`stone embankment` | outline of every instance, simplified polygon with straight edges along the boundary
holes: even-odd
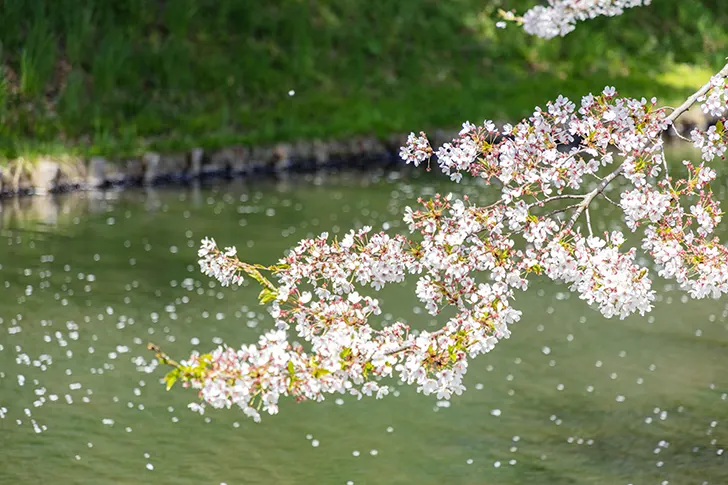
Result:
[[[235,146],[212,151],[197,148],[185,153],[163,154],[149,152],[138,158],[120,160],[92,157],[86,160],[72,157],[57,159],[50,157],[18,164],[11,161],[5,172],[0,165],[0,196],[36,195],[73,190],[91,190],[118,187],[149,186],[169,184],[184,184],[201,180],[272,176],[283,173],[308,173],[320,170],[341,169],[364,169],[379,167],[392,168],[401,163],[398,154],[406,139],[407,134],[398,134],[382,139],[374,137],[353,137],[344,141],[301,141],[293,143],[281,143],[265,147]],[[691,110],[680,119],[676,127],[682,136],[687,136],[694,127],[706,129],[712,122],[699,111]],[[431,135],[432,145],[436,147],[456,137],[459,130],[436,130]],[[669,139],[677,139],[674,129],[667,133]]]
[[[281,143],[266,147],[252,147],[237,146],[211,151],[198,148],[182,153],[164,154],[148,152],[137,158],[117,160],[100,157],[92,157],[86,160],[72,157],[57,159],[52,157],[40,158],[31,163],[11,161],[3,174],[0,166],[0,194],[6,197],[17,195],[36,195],[73,190],[90,190],[117,187],[150,186],[173,184],[184,184],[201,180],[272,176],[283,173],[308,173],[320,170],[343,169],[364,169],[378,167],[393,167],[400,162],[398,155],[399,147],[406,141],[406,136],[390,136],[384,140],[373,137],[356,137],[344,142],[303,141],[294,143]]]

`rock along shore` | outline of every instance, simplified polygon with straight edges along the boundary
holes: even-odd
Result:
[[[148,152],[137,158],[123,159],[109,159],[102,157],[91,157],[87,159],[68,157],[58,159],[51,157],[42,157],[29,164],[32,168],[17,174],[14,168],[19,164],[11,162],[5,172],[0,166],[0,198],[27,195],[38,195],[76,190],[93,190],[126,187],[185,184],[197,181],[221,179],[273,177],[285,173],[310,173],[322,170],[385,168],[400,165],[399,148],[405,141],[407,135],[395,135],[383,140],[373,137],[353,137],[347,141],[301,141],[293,143],[281,143],[264,147],[234,146],[209,152],[198,147],[187,152],[164,154]]]
[[[0,166],[0,198],[27,195],[38,195],[76,190],[92,190],[125,187],[185,184],[203,180],[270,177],[285,173],[310,173],[322,170],[393,168],[402,163],[399,157],[399,149],[406,142],[407,134],[396,134],[383,139],[371,136],[352,137],[347,140],[323,141],[319,140],[284,143],[260,147],[235,146],[209,151],[198,148],[186,152],[166,154],[148,152],[137,158],[123,159],[109,159],[102,157],[81,158],[65,157],[58,159],[51,157],[41,158],[31,163],[32,169],[15,173],[13,160],[5,171]],[[688,136],[694,126],[705,130],[713,121],[691,110],[679,120],[680,124],[676,127],[682,136]],[[437,147],[457,137],[458,130],[435,130],[430,137],[433,147]],[[676,139],[675,130],[670,130],[667,137]]]

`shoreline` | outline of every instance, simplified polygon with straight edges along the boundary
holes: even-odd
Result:
[[[182,185],[213,180],[255,179],[270,178],[283,174],[305,174],[328,170],[380,168],[392,168],[400,163],[399,148],[405,142],[407,135],[393,135],[383,139],[370,136],[351,137],[346,140],[284,142],[266,146],[250,147],[239,145],[207,151],[199,147],[185,152],[165,153],[147,152],[137,158],[111,159],[103,157],[40,157],[32,163],[21,160],[11,160],[8,166],[23,167],[24,172],[18,175],[14,170],[0,167],[0,199],[84,190],[100,190],[139,187]],[[444,135],[456,136],[457,132],[438,131],[438,139],[445,140]]]
[[[392,168],[400,164],[399,149],[405,142],[408,134],[393,134],[384,139],[373,136],[354,136],[344,140],[302,140],[255,147],[237,145],[215,150],[193,149],[185,152],[169,153],[146,152],[142,156],[119,159],[113,159],[97,156],[87,158],[67,156],[56,157],[52,156],[40,157],[33,161],[19,159],[11,160],[6,167],[0,167],[0,199],[77,191],[177,185],[214,180],[255,179],[275,177],[284,174],[303,174],[329,170],[381,168]],[[691,111],[676,127],[684,138],[695,126],[705,130],[716,121],[699,112]],[[439,146],[457,137],[459,129],[446,130],[434,130],[430,137],[433,146]],[[667,133],[667,144],[680,140],[673,129]]]

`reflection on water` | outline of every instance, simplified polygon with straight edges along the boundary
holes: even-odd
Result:
[[[179,388],[167,393],[158,382],[164,371],[153,366],[145,344],[152,340],[173,355],[185,356],[191,349],[208,350],[223,341],[233,344],[253,341],[271,320],[256,302],[256,288],[225,289],[197,273],[195,253],[201,237],[214,236],[222,246],[235,244],[247,261],[273,262],[300,238],[327,230],[335,234],[365,224],[403,231],[400,214],[422,194],[463,189],[434,178],[411,179],[394,174],[349,175],[265,182],[239,182],[214,189],[201,187],[73,194],[2,201],[0,271],[0,483],[185,484],[281,483],[384,484],[396,483],[597,484],[727,484],[728,404],[728,308],[724,300],[689,301],[668,283],[657,281],[660,293],[655,311],[645,319],[605,320],[561,286],[534,279],[531,292],[518,296],[515,305],[525,313],[512,338],[470,366],[466,394],[447,403],[424,397],[403,385],[381,402],[334,395],[324,403],[283,403],[280,414],[255,425],[235,410],[198,415],[185,408],[194,395]],[[382,293],[383,323],[403,317],[419,329],[437,325],[414,297],[413,283]],[[614,207],[602,203],[605,230],[616,224]],[[471,197],[493,197],[487,188],[469,187]]]

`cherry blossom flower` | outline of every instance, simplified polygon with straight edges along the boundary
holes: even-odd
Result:
[[[526,33],[546,39],[550,39],[559,36],[564,36],[573,31],[577,22],[595,18],[599,16],[608,16],[613,17],[623,14],[625,10],[630,8],[649,5],[652,0],[548,0],[548,6],[538,5],[531,8],[521,17],[517,17],[511,12],[502,12],[501,16],[507,21],[515,21],[522,25]]]
[[[223,345],[205,354],[195,353],[179,364],[158,351],[159,361],[174,368],[166,378],[168,386],[181,378],[183,385],[197,390],[200,400],[189,407],[202,414],[207,406],[239,409],[257,422],[263,413],[277,414],[280,398],[321,401],[333,393],[382,398],[390,394],[385,379],[396,378],[425,394],[448,400],[466,391],[463,381],[471,359],[491,351],[500,341],[509,337],[522,312],[512,306],[517,291],[527,291],[531,278],[546,277],[563,284],[607,318],[643,315],[652,309],[655,296],[648,268],[636,262],[640,253],[655,261],[659,277],[674,279],[692,298],[716,297],[728,292],[728,249],[713,235],[724,214],[709,187],[717,172],[705,164],[726,153],[726,136],[722,119],[707,130],[693,130],[692,143],[703,152],[700,166],[684,161],[685,177],[675,179],[669,174],[661,135],[697,100],[706,113],[722,117],[728,109],[726,85],[727,66],[676,109],[659,108],[656,100],[621,98],[613,87],[583,96],[578,104],[561,95],[519,123],[498,128],[491,120],[479,125],[465,122],[456,138],[433,150],[425,134],[410,134],[399,155],[407,163],[429,166],[433,156],[441,172],[457,183],[466,175],[499,187],[490,205],[474,205],[467,196],[437,195],[403,211],[409,235],[374,232],[371,227],[350,231],[339,240],[325,233],[301,241],[273,266],[253,265],[240,260],[234,247],[220,250],[213,239],[203,239],[198,253],[200,270],[225,286],[251,279],[261,284],[260,302],[267,305],[274,325],[254,343],[234,348]],[[521,19],[527,31],[545,37],[568,34],[576,22],[599,15],[618,15],[626,8],[649,4],[649,0],[551,0],[548,7],[535,7]],[[369,321],[382,312],[376,293],[385,287],[416,279],[415,294],[430,314],[443,320],[437,331],[416,331],[400,320],[380,328]],[[626,236],[618,230],[595,236],[589,206],[599,197],[620,207],[628,230],[642,232],[641,247],[623,248]],[[618,179],[624,184],[618,203],[608,198],[605,189]],[[449,306],[452,310],[445,319],[442,311]]]

